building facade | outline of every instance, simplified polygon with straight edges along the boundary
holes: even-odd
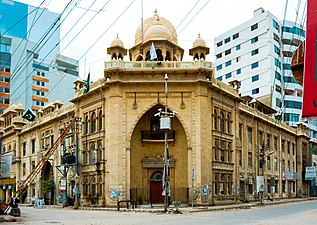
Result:
[[[66,88],[66,85],[70,86],[78,77],[78,62],[73,59],[59,55],[60,47],[60,25],[59,20],[60,14],[54,13],[42,8],[38,8],[25,4],[9,0],[0,2],[0,9],[1,13],[0,22],[0,79],[1,84],[0,89],[0,113],[3,113],[4,109],[8,108],[10,104],[15,104],[22,103],[25,107],[30,108],[36,111],[48,103],[56,100],[61,92],[67,96],[73,97],[71,88]],[[69,100],[64,99],[59,99],[67,105]],[[56,69],[62,65],[64,70]],[[48,27],[49,24],[53,25]]]
[[[24,194],[22,200],[28,203],[40,197],[53,204],[63,202],[66,191],[69,198],[75,201],[77,192],[81,205],[115,206],[118,199],[141,200],[145,204],[163,203],[162,188],[164,144],[164,132],[160,128],[160,121],[156,114],[167,105],[168,112],[177,112],[171,119],[171,128],[167,133],[169,164],[170,202],[189,204],[193,198],[195,205],[228,204],[238,201],[254,201],[260,198],[258,177],[263,178],[263,197],[281,198],[301,196],[306,194],[303,184],[302,169],[303,152],[307,152],[309,140],[305,126],[292,128],[274,119],[270,115],[274,110],[257,101],[239,96],[237,81],[227,85],[214,78],[212,63],[204,60],[209,50],[201,36],[193,42],[193,48],[189,50],[194,59],[188,62],[182,61],[184,50],[178,45],[177,34],[173,25],[155,12],[153,17],[144,20],[143,33],[140,25],[135,34],[135,45],[129,49],[129,61],[124,61],[127,52],[122,41],[117,37],[111,44],[107,52],[113,60],[105,63],[104,77],[91,84],[86,94],[87,83],[79,80],[75,82],[75,95],[70,106],[63,107],[60,102],[49,104],[40,110],[35,121],[28,124],[21,118],[24,109],[21,105],[12,106],[5,111],[1,118],[2,157],[12,158],[11,174],[2,181],[3,198],[18,186],[19,182],[25,179],[46,151],[52,147],[63,129],[75,117],[77,122],[63,142],[46,161],[40,173]],[[50,194],[44,192],[45,181],[51,179],[57,187]],[[154,43],[158,61],[144,61]],[[64,168],[69,168],[66,177],[63,173]],[[13,180],[16,184],[11,184],[11,190],[8,183]],[[166,73],[168,77],[167,84],[164,79]]]
[[[301,110],[302,88],[293,78],[290,65],[292,54],[305,38],[305,32],[302,26],[293,22],[287,21],[279,21],[274,15],[260,8],[254,11],[254,17],[246,22],[215,38],[215,74],[216,78],[226,83],[234,79],[238,80],[240,87],[239,92],[241,96],[252,96],[260,99],[278,111],[276,115],[290,126],[295,126],[300,119]]]

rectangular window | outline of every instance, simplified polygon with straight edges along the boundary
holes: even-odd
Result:
[[[253,165],[252,158],[252,153],[250,152],[248,152],[248,168],[252,168],[252,163]]]
[[[239,43],[236,47],[236,50],[240,50],[241,49],[241,45]]]
[[[257,36],[251,39],[251,44],[253,44],[257,42],[258,42],[258,37]]]
[[[216,55],[216,57],[217,59],[222,58],[222,53],[220,53]]]
[[[36,81],[36,85],[40,85],[40,81]]]
[[[281,63],[276,57],[275,59],[275,66],[276,66],[281,69]]]
[[[40,74],[44,77],[45,77],[45,73],[43,72]]]
[[[259,64],[260,63],[256,62],[252,64],[251,65],[251,69],[257,68],[259,65]]]
[[[229,42],[230,42],[231,38],[230,40],[230,37],[229,37],[224,40],[225,44]]]
[[[44,96],[44,92],[41,92],[41,96]]]
[[[27,144],[26,142],[23,142],[22,147],[22,155],[25,156],[26,156],[26,152]]]
[[[219,64],[216,68],[217,72],[218,71],[222,69],[222,63],[220,66]]]
[[[279,25],[273,18],[273,27],[279,31]]]
[[[275,72],[275,78],[280,81],[281,81],[281,77],[280,72],[279,74],[276,70]]]
[[[276,98],[276,107],[277,107],[281,108],[282,104],[281,100],[278,98]]]
[[[253,89],[252,92],[253,95],[256,94],[260,93],[259,92],[259,88],[255,88],[257,89]]]
[[[225,51],[225,55],[227,55],[231,54],[231,49],[229,49]]]
[[[259,79],[259,75],[254,75],[256,76],[252,76],[252,82],[258,81]]]
[[[32,139],[31,142],[31,149],[33,155],[35,152],[35,139]]]
[[[219,81],[222,81],[222,76],[221,76],[217,78]]]
[[[275,85],[275,90],[280,93],[281,93],[281,87],[279,85]]]
[[[45,83],[43,82],[41,82],[41,86],[45,86]]]
[[[217,47],[219,47],[223,45],[223,42],[221,41],[217,43]]]
[[[233,40],[237,39],[238,37],[239,39],[239,33],[237,33],[233,35]]]
[[[226,79],[233,77],[232,76],[232,74],[231,73],[227,73],[226,75]]]
[[[40,71],[37,71],[37,75],[40,76],[41,75]]]
[[[274,33],[273,34],[273,39],[279,43],[280,40],[278,35]]]
[[[251,51],[251,56],[253,56],[259,53],[259,50],[257,49]]]
[[[288,63],[283,63],[283,70],[291,70],[291,65]]]
[[[274,46],[274,52],[279,55],[280,55],[280,50],[275,44]]]
[[[238,69],[236,72],[237,75],[241,74],[241,69]]]
[[[225,64],[226,68],[227,67],[231,65],[231,59],[229,62],[228,60]]]
[[[258,28],[258,23],[255,24],[251,26],[251,31],[252,31]]]
[[[241,60],[241,56],[239,56],[236,58],[236,62],[239,62]]]
[[[36,91],[36,95],[40,95],[40,91]]]

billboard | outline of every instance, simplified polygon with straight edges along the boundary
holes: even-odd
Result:
[[[10,178],[11,176],[12,157],[12,152],[8,152],[10,153],[6,153],[2,154],[1,167],[1,178]]]
[[[304,64],[304,68],[303,101],[302,118],[311,119],[317,118],[317,97],[316,93],[317,85],[317,57],[316,59],[317,48],[316,44],[317,38],[317,18],[316,14],[317,6],[317,0],[307,0],[307,13],[306,36],[305,55]]]

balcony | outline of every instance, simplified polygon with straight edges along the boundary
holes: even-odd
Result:
[[[148,130],[145,130],[141,131],[141,138],[144,146],[145,142],[164,142],[165,140],[165,131],[163,130],[152,131]],[[172,146],[175,140],[175,131],[173,130],[169,130],[167,131],[168,133],[167,140],[168,142],[172,142]]]

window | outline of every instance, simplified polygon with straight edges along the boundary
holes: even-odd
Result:
[[[222,53],[220,53],[216,55],[216,57],[217,59],[222,58]]]
[[[236,47],[236,50],[240,50],[241,49],[241,45],[239,43]]]
[[[279,31],[279,25],[273,18],[273,27]]]
[[[230,42],[231,38],[230,40],[230,37],[229,37],[224,40],[225,44],[229,42]]]
[[[40,71],[37,71],[37,75],[40,76],[41,72],[40,74]]]
[[[96,114],[94,111],[91,116],[91,133],[94,133],[96,130]]]
[[[217,80],[222,81],[222,76],[221,76],[217,78]]]
[[[220,118],[219,122],[220,126],[220,131],[222,132],[226,131],[224,129],[224,114],[221,110],[220,114]]]
[[[231,49],[229,49],[225,51],[225,55],[227,55],[231,54]]]
[[[239,56],[236,58],[236,62],[242,61],[241,60],[241,56]]]
[[[217,72],[218,71],[222,69],[222,64],[217,66],[216,67]]]
[[[288,108],[298,109],[302,109],[302,102],[293,101],[287,100],[285,100],[285,107]]]
[[[289,113],[285,113],[284,116],[284,120],[287,121],[294,122],[298,122],[299,120],[299,116],[301,115],[297,114]]]
[[[252,31],[258,28],[258,23],[255,24],[251,26],[251,31]]]
[[[252,163],[253,165],[252,158],[252,153],[250,152],[248,152],[248,168],[252,168]]]
[[[22,172],[23,176],[27,175],[26,174],[26,163],[21,164],[23,165]]]
[[[280,55],[280,50],[275,44],[274,46],[274,52],[279,55]]]
[[[251,69],[257,68],[259,65],[259,63],[257,62],[251,64]]]
[[[103,194],[103,184],[102,179],[103,178],[99,177],[99,183],[98,181],[99,185],[99,196],[102,196]]]
[[[45,83],[43,82],[41,82],[41,86],[45,86]]]
[[[228,60],[225,64],[226,68],[227,67],[231,65],[231,59],[229,62]]]
[[[280,40],[277,34],[273,33],[273,39],[278,42],[280,41]]]
[[[256,94],[260,93],[259,92],[259,88],[255,88],[257,89],[253,89],[252,92],[253,95]]]
[[[259,53],[259,50],[257,49],[251,51],[251,56],[253,56]]]
[[[259,79],[259,75],[254,75],[256,76],[252,76],[252,82],[258,81]]]
[[[239,33],[237,33],[233,35],[233,40],[237,39],[238,37],[239,39]]]
[[[36,81],[36,85],[40,85],[40,81]]]
[[[223,45],[223,42],[221,41],[217,43],[217,47],[219,47]]]
[[[230,127],[231,119],[231,115],[228,111],[227,116],[227,131],[230,135],[231,131],[231,125]]]
[[[282,107],[282,103],[280,99],[278,98],[276,98],[276,107],[282,108],[280,107]]]
[[[36,91],[36,95],[40,95],[40,91]]]
[[[258,42],[258,37],[257,36],[251,39],[251,44],[253,44],[257,42]]]
[[[85,131],[84,129],[85,132],[83,133],[88,134],[88,126],[89,128],[88,124],[89,120],[88,121],[88,117],[86,114],[85,119]]]
[[[96,180],[94,176],[91,181],[91,194],[92,196],[96,196],[97,192],[96,191]]]
[[[291,65],[288,63],[283,63],[283,70],[291,70]]]
[[[44,102],[41,102],[41,106],[44,106]]]
[[[275,66],[276,66],[281,69],[281,62],[277,59],[275,57]]]
[[[280,86],[279,85],[275,85],[275,91],[279,92],[280,94],[281,92],[282,91]]]
[[[241,74],[241,69],[238,69],[236,72],[237,75]]]
[[[102,122],[103,124],[102,116],[103,118],[102,114],[102,110],[100,110],[99,113],[99,119],[98,117],[99,121],[99,131],[101,131],[103,127],[102,124],[103,126]]]
[[[40,74],[44,77],[45,77],[45,73],[43,72]]]
[[[44,92],[41,92],[41,96],[44,96]]]
[[[26,156],[26,152],[27,144],[26,142],[23,142],[22,147],[22,155],[25,156]]]
[[[32,151],[31,149],[33,155],[35,152],[35,139],[32,139],[31,142],[31,147]]]
[[[281,76],[279,72],[275,71],[275,78],[280,81],[281,81]]]
[[[252,143],[252,129],[253,128],[249,127],[247,129],[247,137],[248,143]]]
[[[218,120],[217,115],[217,111],[215,108],[214,113],[214,129],[217,130],[218,128]]]
[[[227,80],[229,78],[232,77],[231,71],[230,73],[227,73],[225,76]]]

